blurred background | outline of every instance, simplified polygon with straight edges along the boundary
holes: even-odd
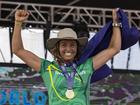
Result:
[[[20,59],[11,52],[11,42],[13,30],[14,22],[14,14],[17,9],[27,9],[30,14],[29,19],[23,24],[22,35],[23,43],[25,48],[33,52],[40,57],[52,61],[53,59],[52,55],[46,50],[46,40],[51,37],[56,37],[57,33],[62,28],[66,27],[70,27],[74,29],[78,33],[79,37],[88,36],[89,40],[107,23],[111,20],[112,16],[112,9],[118,7],[124,10],[128,17],[130,27],[135,27],[140,31],[140,7],[137,0],[130,1],[116,0],[118,1],[109,0],[60,0],[19,0],[0,0],[0,105],[9,105],[13,104],[18,105],[18,104],[23,105],[36,105],[40,103],[42,105],[48,104],[47,91],[39,74],[35,72],[30,68]],[[91,84],[91,94],[90,98],[91,102],[91,105],[140,105],[140,67],[140,40],[135,45],[125,50],[123,50],[107,63],[112,70],[113,70],[113,74],[104,79]]]

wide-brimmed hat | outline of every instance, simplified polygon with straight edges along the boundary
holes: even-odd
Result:
[[[65,28],[61,30],[60,30],[57,35],[57,38],[51,38],[47,40],[46,45],[48,50],[49,50],[53,49],[57,42],[59,42],[61,40],[66,39],[71,40],[69,39],[75,40],[79,43],[79,47],[81,47],[85,46],[88,41],[88,38],[87,37],[83,37],[77,38],[77,35],[75,31],[74,31],[70,28]]]

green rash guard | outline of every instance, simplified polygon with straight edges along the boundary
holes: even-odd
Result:
[[[52,86],[50,75],[48,70],[47,69],[50,64],[52,64],[56,67],[59,68],[59,67],[55,62],[51,62],[43,59],[41,59],[41,65],[40,72],[39,72],[41,76],[42,77],[46,87],[47,87],[49,100],[49,105],[90,105],[90,99],[89,101],[90,91],[90,79],[93,72],[93,67],[92,58],[88,58],[86,62],[82,64],[77,67],[77,72],[74,79],[73,89],[75,94],[75,97],[71,99],[67,99],[65,95],[65,93],[67,89],[67,82],[65,76],[60,72],[62,71],[58,71],[52,68],[51,70],[53,83],[57,92],[58,92],[59,96],[67,100],[63,100],[59,98]],[[69,68],[66,69],[68,70],[66,71],[71,72],[71,69]]]

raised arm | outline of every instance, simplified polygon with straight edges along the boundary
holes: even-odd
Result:
[[[117,15],[116,11],[117,13],[117,9],[114,9],[112,12],[113,23],[115,24],[112,29],[112,37],[110,43],[109,42],[109,47],[106,49],[102,51],[93,57],[93,68],[96,70],[100,68],[102,66],[115,55],[120,51],[121,47],[121,33],[118,21]]]
[[[12,52],[24,61],[25,63],[36,71],[38,71],[40,67],[40,58],[31,52],[24,49],[24,48],[21,36],[21,31],[23,22],[28,18],[29,14],[27,11],[23,10],[17,10],[15,14],[15,22],[13,35],[12,42]]]

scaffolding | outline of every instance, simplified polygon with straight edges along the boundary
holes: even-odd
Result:
[[[40,4],[34,3],[12,2],[4,1],[0,1],[0,24],[1,27],[3,24],[9,25],[9,21],[10,22],[13,20],[14,14],[17,9],[25,9],[29,11],[30,15],[27,21],[25,22],[26,26],[28,26],[32,25],[36,27],[37,26],[41,26],[45,25],[48,21],[50,21],[53,27],[57,27],[58,28],[63,26],[67,27],[72,26],[72,22],[79,21],[81,20],[87,24],[89,29],[98,29],[103,27],[106,23],[112,19],[112,9],[102,8],[98,8],[80,7],[70,6],[54,5]],[[140,29],[140,11],[136,10],[124,10],[128,16],[129,24],[130,26],[134,26]]]

